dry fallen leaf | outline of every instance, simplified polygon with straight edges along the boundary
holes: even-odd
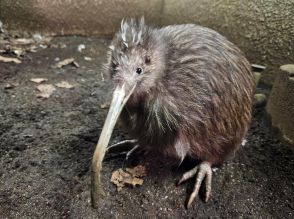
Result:
[[[37,46],[35,45],[33,45],[28,48],[27,49],[28,52],[32,52],[33,53],[37,52]]]
[[[82,52],[82,49],[83,51],[86,47],[84,44],[80,44],[77,49],[79,51],[77,52]]]
[[[20,60],[16,58],[12,58],[8,57],[0,56],[0,61],[7,62],[13,62],[17,64],[20,64],[22,62]]]
[[[117,191],[121,191],[121,190],[124,186],[123,180],[124,178],[123,176],[125,172],[121,169],[119,169],[115,171],[112,174],[111,178],[111,182],[113,182],[117,187]]]
[[[126,184],[131,185],[135,187],[137,185],[142,185],[143,183],[143,179],[137,178],[138,177],[135,177],[131,178],[126,178],[124,182]]]
[[[140,165],[133,168],[126,168],[126,172],[122,169],[121,168],[113,172],[111,178],[111,182],[113,182],[117,187],[117,191],[121,191],[124,186],[126,185],[130,185],[134,187],[138,185],[142,185],[143,183],[143,179],[139,178],[145,176],[146,176],[146,171],[144,166]]]
[[[49,79],[43,78],[31,78],[30,81],[37,83],[41,83],[46,81]]]
[[[43,84],[39,85],[38,84],[37,88],[40,92],[37,96],[37,97],[44,98],[49,98],[54,91],[56,90],[54,86],[52,84],[48,84],[42,85]]]
[[[30,44],[34,43],[34,40],[33,39],[19,38],[17,39],[13,39],[12,42],[13,44],[24,45]]]
[[[11,52],[17,56],[18,57],[19,57],[25,54],[25,52],[22,48],[16,47],[12,48],[11,47]]]
[[[62,68],[64,66],[71,64],[73,64],[74,60],[74,58],[69,58],[67,59],[66,59],[57,63],[55,66],[57,68]]]
[[[70,89],[74,87],[74,86],[66,81],[62,81],[56,84],[55,85],[60,88],[65,88]]]
[[[132,176],[137,177],[142,177],[146,176],[146,170],[145,166],[141,165],[139,165],[133,168],[126,168],[126,171],[132,175]]]

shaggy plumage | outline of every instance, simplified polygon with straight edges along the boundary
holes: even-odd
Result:
[[[121,119],[123,126],[132,138],[137,139],[140,147],[149,150],[156,150],[173,157],[177,157],[181,161],[188,156],[204,162],[209,166],[220,164],[233,152],[238,148],[247,130],[251,117],[251,107],[253,91],[253,77],[250,69],[250,65],[240,50],[223,36],[211,29],[192,24],[167,26],[162,28],[155,28],[145,25],[144,20],[139,21],[122,21],[121,28],[115,36],[110,46],[108,57],[108,62],[105,66],[106,71],[111,75],[115,85],[137,83],[136,88],[123,109]],[[140,74],[135,73],[138,68],[143,69]]]
[[[106,66],[115,83],[127,82],[129,76],[126,72],[136,74],[134,69],[141,67],[144,72],[137,77],[139,84],[122,112],[121,119],[124,127],[131,137],[139,140],[139,146],[153,150],[159,150],[168,154],[175,155],[181,160],[188,156],[218,164],[225,160],[229,154],[238,148],[247,130],[251,115],[251,105],[253,90],[253,80],[250,65],[241,51],[224,37],[211,29],[191,24],[169,26],[159,29],[146,26],[143,20],[139,22],[132,20],[128,22],[122,21],[121,29],[115,36],[110,47],[109,61]]]

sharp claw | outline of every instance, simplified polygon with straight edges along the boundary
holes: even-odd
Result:
[[[200,169],[197,176],[194,188],[192,194],[190,196],[189,201],[187,207],[189,208],[191,205],[194,199],[195,199],[199,192],[201,184],[204,178],[206,173],[205,170],[206,169],[201,168],[201,167],[200,165]]]
[[[205,203],[207,203],[209,199],[210,195],[206,193],[205,196]]]
[[[139,145],[135,145],[132,149],[127,152],[126,156],[126,160],[129,160],[130,157],[137,149],[138,151]]]
[[[207,202],[210,196],[211,190],[211,185],[212,173],[210,164],[206,162],[204,162],[200,164],[199,167],[197,166],[191,170],[185,173],[182,178],[181,178],[177,184],[179,185],[179,184],[188,179],[189,179],[195,175],[196,175],[198,168],[199,170],[199,171],[197,175],[196,180],[193,191],[191,194],[187,203],[187,208],[190,208],[192,204],[192,203],[197,196],[199,192],[201,184],[205,177],[205,183],[206,191],[205,198],[205,202]]]
[[[195,198],[195,197],[190,196],[189,200],[187,204],[187,209],[191,207],[192,203]]]
[[[196,167],[187,172],[183,174],[182,178],[177,182],[177,185],[179,185],[183,182],[186,181],[191,178],[197,173],[198,167],[197,165]]]
[[[208,202],[209,196],[210,198],[211,191],[211,187],[212,175],[212,171],[210,167],[209,169],[207,169],[205,180],[206,191],[205,198],[205,202]]]

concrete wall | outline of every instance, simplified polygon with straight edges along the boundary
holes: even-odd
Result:
[[[244,51],[251,62],[267,65],[268,69],[262,78],[262,82],[272,83],[278,66],[288,63],[293,63],[294,59],[294,46],[290,45],[294,43],[294,0],[253,0],[249,1],[237,0],[122,0],[0,0],[0,18],[5,25],[11,30],[35,32],[40,31],[44,33],[55,34],[74,34],[104,36],[111,36],[118,26],[122,17],[131,17],[144,15],[149,22],[158,25],[164,25],[178,23],[196,23],[213,28],[222,33],[235,43]]]

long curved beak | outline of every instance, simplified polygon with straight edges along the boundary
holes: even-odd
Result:
[[[134,90],[136,85],[135,85],[128,91],[126,90],[125,85],[124,83],[122,87],[117,87],[114,91],[112,99],[108,113],[98,142],[97,146],[102,147],[107,147],[108,144],[115,125],[124,106],[133,92]]]
[[[102,168],[102,163],[106,150],[108,144],[115,125],[124,106],[133,92],[136,86],[136,83],[131,89],[127,89],[125,84],[121,85],[123,86],[118,86],[114,91],[109,111],[108,112],[107,117],[105,122],[99,139],[94,153],[92,161],[91,176],[91,190],[92,204],[95,209],[98,205],[98,201],[100,196],[103,192],[100,183],[100,172]]]

